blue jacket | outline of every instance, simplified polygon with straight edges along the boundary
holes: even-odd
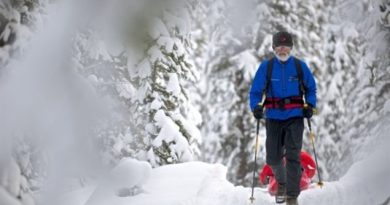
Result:
[[[254,107],[262,101],[262,94],[266,83],[267,67],[268,63],[273,63],[273,67],[271,79],[266,96],[276,98],[283,98],[300,95],[299,82],[294,60],[292,56],[284,63],[280,62],[277,58],[273,58],[273,62],[266,60],[262,62],[257,71],[250,90],[249,97],[251,110],[253,111]],[[305,97],[306,103],[316,108],[316,84],[313,75],[306,64],[300,60],[303,74],[303,83],[306,89]],[[295,108],[282,110],[277,108],[270,108],[265,111],[266,118],[271,119],[285,120],[294,117],[302,117],[302,108]]]

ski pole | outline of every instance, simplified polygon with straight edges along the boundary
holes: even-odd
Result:
[[[254,199],[255,201],[254,194],[255,178],[255,173],[257,169],[257,156],[258,146],[259,130],[260,119],[257,119],[257,123],[256,136],[255,153],[255,160],[254,158],[255,163],[253,173],[252,190],[250,199],[249,199],[253,205]]]
[[[307,118],[307,122],[309,127],[310,134],[309,135],[311,140],[313,151],[315,158],[316,165],[319,181],[317,184],[322,188],[323,184],[319,170],[319,168],[317,167],[319,167],[316,153],[314,141],[314,134],[311,127],[311,122],[309,118]]]

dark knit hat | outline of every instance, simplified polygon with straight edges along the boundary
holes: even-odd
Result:
[[[273,35],[273,47],[284,46],[292,47],[293,46],[293,42],[291,34],[285,31],[280,31]]]

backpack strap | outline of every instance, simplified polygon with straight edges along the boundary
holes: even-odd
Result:
[[[264,89],[263,92],[264,93],[266,94],[269,88],[271,80],[273,68],[273,65],[274,57],[272,58],[268,61],[267,67],[266,80],[266,84]]]
[[[299,85],[299,92],[300,90],[299,96],[303,97],[304,96],[306,92],[306,88],[304,84],[304,76],[302,68],[301,61],[298,59],[294,57],[293,56],[293,60],[294,60],[297,73],[298,77]],[[276,57],[274,57],[269,60],[267,65],[266,82],[265,87],[263,91],[263,95],[267,96],[266,95],[269,89],[271,89],[271,95],[272,99],[274,97],[273,93],[272,88],[269,88],[272,86],[271,81],[272,76],[274,59]],[[276,108],[275,101],[273,101],[272,104],[272,108]]]
[[[298,77],[299,82],[299,86],[300,94],[301,96],[305,95],[306,91],[306,86],[305,88],[304,83],[303,79],[304,79],[302,67],[300,60],[294,57],[293,56],[294,60],[296,69]]]
[[[274,58],[276,57],[271,58],[268,62],[267,67],[266,79],[266,83],[265,87],[263,91],[263,95],[266,99],[266,95],[269,89],[271,84],[271,80],[273,68]],[[271,94],[273,98],[274,95],[273,94],[272,87],[271,89]],[[276,106],[275,107],[275,102],[273,102],[272,107],[275,108]]]

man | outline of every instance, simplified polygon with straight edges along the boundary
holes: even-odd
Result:
[[[276,203],[283,203],[286,201],[287,205],[297,205],[297,198],[300,193],[300,182],[301,176],[300,153],[302,144],[304,125],[304,118],[311,118],[316,105],[316,86],[314,78],[311,72],[306,64],[290,55],[293,45],[292,35],[287,32],[283,31],[273,34],[273,48],[275,57],[269,60],[263,61],[258,69],[252,84],[250,92],[250,106],[256,120],[266,117],[266,163],[271,166],[273,172],[278,183],[278,190],[275,196]],[[286,157],[286,165],[283,164],[283,157]],[[262,112],[265,107],[265,113]]]

